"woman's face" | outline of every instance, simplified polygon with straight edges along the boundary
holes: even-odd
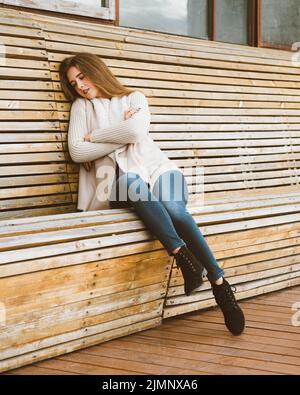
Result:
[[[86,76],[76,67],[73,66],[68,70],[67,75],[68,80],[77,93],[81,96],[90,100],[96,97],[100,97],[100,93],[97,87],[95,87],[92,81]]]

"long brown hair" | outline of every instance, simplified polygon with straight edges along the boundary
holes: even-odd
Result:
[[[112,99],[113,96],[121,96],[128,95],[135,91],[128,88],[121,84],[104,62],[104,61],[94,54],[82,52],[70,57],[64,59],[60,64],[59,73],[62,90],[69,101],[74,102],[77,97],[81,97],[71,85],[67,77],[68,70],[72,67],[76,67],[91,80],[101,93],[101,97]]]

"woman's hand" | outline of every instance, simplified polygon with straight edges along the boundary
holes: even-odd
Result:
[[[92,161],[87,162],[83,163],[83,165],[86,171],[89,172],[91,170],[92,166]]]
[[[84,137],[84,141],[91,142],[91,133],[87,133]]]
[[[124,120],[126,120],[133,116],[134,114],[140,110],[140,108],[135,109],[133,108],[129,108],[129,109],[125,111],[124,116]]]

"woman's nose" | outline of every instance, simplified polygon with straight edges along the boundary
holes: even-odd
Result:
[[[79,80],[76,82],[77,87],[80,89],[82,89],[84,86],[83,81]]]

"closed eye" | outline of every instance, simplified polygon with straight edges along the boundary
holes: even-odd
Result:
[[[83,80],[85,77],[85,75],[83,74],[81,74],[77,77],[81,80]],[[75,88],[76,84],[77,83],[71,82],[73,83],[70,83],[73,88]]]

